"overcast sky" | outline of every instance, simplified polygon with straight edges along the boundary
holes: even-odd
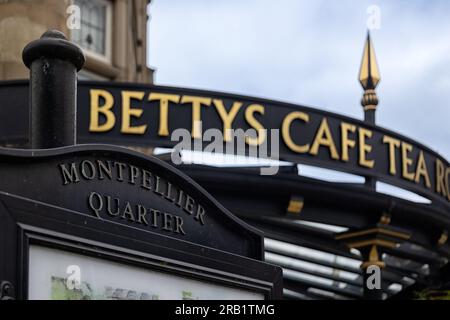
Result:
[[[360,104],[362,89],[357,79],[367,27],[367,19],[374,17],[366,12],[371,5],[378,5],[381,15],[380,28],[371,31],[381,76],[381,82],[377,90],[380,101],[377,113],[379,125],[403,134],[423,143],[450,160],[450,1],[388,0],[384,1],[324,0],[152,0],[149,10],[151,17],[149,28],[149,65],[156,69],[155,84],[179,86],[244,94],[307,105],[361,119],[363,114]]]

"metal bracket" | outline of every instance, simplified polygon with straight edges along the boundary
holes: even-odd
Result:
[[[1,281],[0,286],[0,300],[15,300],[15,292],[13,285],[8,281]]]

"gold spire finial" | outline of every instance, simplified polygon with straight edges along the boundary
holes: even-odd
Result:
[[[367,34],[367,39],[364,47],[363,58],[361,64],[359,76],[359,80],[361,84],[365,91],[362,99],[361,103],[365,110],[375,110],[378,103],[378,99],[376,95],[375,89],[378,84],[380,80],[380,74],[378,68],[374,49],[371,40],[369,30]]]
[[[364,48],[363,58],[361,64],[359,76],[359,80],[362,86],[366,90],[371,89],[375,89],[378,84],[380,80],[380,76],[378,68],[375,54],[369,31],[368,33],[366,42]]]

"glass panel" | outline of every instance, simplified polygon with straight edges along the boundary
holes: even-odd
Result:
[[[264,299],[263,294],[245,289],[205,280],[195,279],[187,275],[181,275],[134,266],[119,262],[111,261],[104,259],[31,244],[29,252],[29,266],[28,297],[32,300],[148,300],[162,300],[171,299],[182,300],[205,299],[260,300]]]
[[[104,1],[96,0],[75,0],[74,4],[79,6],[81,15],[80,20],[81,30],[73,30],[72,36],[72,40],[84,48],[99,54],[104,55],[106,54],[106,15],[107,5]]]

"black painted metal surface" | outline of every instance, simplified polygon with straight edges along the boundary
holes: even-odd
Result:
[[[77,80],[77,71],[81,69],[85,60],[82,50],[74,44],[68,41],[60,31],[47,31],[40,39],[32,42],[26,46],[23,52],[23,59],[25,64],[30,70],[30,114],[30,135],[31,147],[35,149],[44,148],[52,148],[76,144],[76,102]]]
[[[436,160],[442,162],[444,169],[449,166],[448,161],[431,149],[413,140],[386,129],[344,116],[303,106],[250,97],[207,91],[179,88],[106,82],[82,81],[78,86],[77,140],[81,143],[104,143],[125,146],[154,147],[172,147],[178,143],[169,136],[158,136],[159,107],[156,102],[148,102],[148,92],[209,97],[223,100],[228,107],[235,101],[242,101],[245,105],[256,103],[266,106],[266,113],[258,119],[267,129],[279,129],[285,116],[291,112],[300,111],[307,112],[311,118],[308,125],[299,122],[292,125],[300,133],[301,143],[311,142],[321,119],[327,118],[331,132],[336,137],[340,136],[340,123],[344,122],[373,131],[373,136],[366,142],[372,146],[370,156],[376,160],[373,168],[366,168],[358,165],[358,148],[350,148],[349,153],[350,160],[346,162],[331,159],[326,147],[321,149],[315,157],[309,154],[300,154],[290,151],[284,143],[280,142],[280,159],[294,162],[307,164],[355,174],[376,179],[417,193],[433,201],[434,205],[449,210],[449,200],[437,191],[437,179]],[[5,107],[0,109],[0,116],[6,124],[0,128],[0,143],[24,146],[26,142],[26,129],[24,125],[27,120],[26,94],[22,93],[26,90],[26,82],[17,81],[0,83],[0,93]],[[402,159],[400,150],[396,150],[395,165],[397,169],[395,175],[390,174],[388,147],[382,142],[385,135],[410,144],[413,148],[408,157],[415,160],[410,169],[414,174],[419,152],[423,152],[430,179],[430,188],[425,186],[423,179],[417,183],[402,177]],[[113,97],[115,102],[111,110],[115,116],[115,127],[105,132],[90,132],[90,91],[93,89],[107,90]],[[144,111],[139,118],[132,117],[133,125],[148,125],[147,131],[143,135],[121,133],[121,94],[124,90],[139,91],[145,93],[142,101],[132,101],[133,109]],[[182,129],[191,130],[191,108],[187,105],[172,105],[169,109],[169,130]],[[203,131],[212,128],[222,129],[223,124],[213,107],[202,109]],[[234,128],[248,128],[241,110],[232,124]],[[8,91],[14,91],[23,98],[10,95]],[[16,106],[14,113],[8,110],[12,104]],[[341,143],[336,139],[337,149],[341,150]],[[105,117],[100,115],[101,122],[105,123]]]

